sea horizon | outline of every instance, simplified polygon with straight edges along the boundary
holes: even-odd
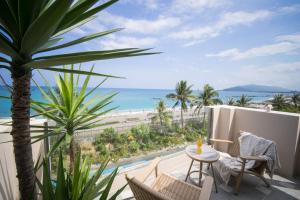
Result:
[[[172,107],[174,103],[165,97],[167,94],[175,91],[171,89],[159,89],[125,88],[98,88],[93,96],[96,95],[103,95],[109,93],[119,93],[113,98],[113,102],[106,108],[119,107],[114,112],[134,112],[146,110],[149,111],[154,110],[157,103],[161,99],[165,101],[168,108]],[[232,97],[236,99],[240,97],[243,93],[244,94],[252,98],[252,103],[260,103],[273,97],[274,93],[270,92],[262,92],[230,91],[218,90],[219,94],[219,97],[225,104],[228,99]],[[11,105],[10,100],[0,99],[0,117],[5,118],[10,117],[10,107]],[[32,86],[31,93],[32,99],[39,101],[45,101],[37,86]],[[10,93],[2,86],[0,86],[0,90],[1,96],[6,96]],[[194,90],[195,95],[200,92],[200,90]],[[43,88],[46,86],[42,86]]]

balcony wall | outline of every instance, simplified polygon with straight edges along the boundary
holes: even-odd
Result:
[[[13,145],[11,142],[7,143],[2,143],[4,142],[13,140],[10,134],[1,134],[0,137],[0,199],[7,200],[19,199],[18,185],[18,181],[16,177],[16,166],[14,158]],[[44,148],[43,141],[35,143],[32,146],[32,152],[34,161],[37,161],[39,155],[43,156]],[[39,125],[44,124],[42,123],[46,120],[34,120],[30,123],[32,124]],[[10,128],[6,126],[1,126],[0,124],[0,132],[9,131],[10,131]],[[42,173],[41,169],[37,174],[37,177],[41,177]]]
[[[240,131],[245,131],[250,132],[256,135],[277,142],[278,152],[281,164],[281,168],[277,172],[281,175],[289,177],[300,175],[300,139],[299,135],[300,129],[300,115],[292,113],[278,112],[274,111],[268,112],[264,110],[245,108],[230,106],[214,106],[210,107],[211,112],[211,126],[210,124],[212,138],[216,138],[233,140],[235,141],[239,136]],[[218,145],[217,148],[223,151],[228,151],[228,145]]]

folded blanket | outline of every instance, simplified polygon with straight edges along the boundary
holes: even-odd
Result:
[[[272,179],[272,177],[275,169],[279,168],[280,164],[276,146],[276,144],[272,141],[259,137],[247,132],[243,132],[239,138],[240,150],[240,156],[258,156],[267,159],[267,172]],[[220,176],[226,184],[228,183],[231,175],[236,175],[239,170],[241,169],[242,165],[242,161],[238,158],[231,157],[229,154],[224,153],[220,153],[221,156],[218,162],[214,165],[218,172]],[[254,167],[259,164],[256,160],[251,160],[246,162],[245,169],[250,169]]]

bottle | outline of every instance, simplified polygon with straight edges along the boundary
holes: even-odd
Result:
[[[201,154],[202,152],[202,143],[203,143],[201,135],[200,135],[197,141],[196,147],[197,146],[196,152],[197,154]]]

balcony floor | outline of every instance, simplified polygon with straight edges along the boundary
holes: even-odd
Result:
[[[233,190],[235,183],[234,179],[231,180],[228,185],[222,184],[220,180],[217,178],[218,193],[216,193],[214,187],[211,196],[211,200],[246,200],[250,199],[265,200],[285,200],[300,199],[300,179],[289,179],[276,175],[275,174],[272,181],[266,174],[266,178],[271,182],[271,187],[267,188],[261,180],[256,177],[248,175],[245,175],[242,182],[239,195],[234,195]],[[184,152],[180,152],[178,153],[162,157],[162,160],[159,165],[161,172],[169,174],[181,180],[184,180],[190,163],[191,159],[186,156]],[[112,191],[117,189],[126,184],[125,175],[124,171],[116,177],[113,186]],[[132,194],[129,187],[127,187],[120,196],[119,199],[126,199],[132,197]],[[130,170],[126,172],[133,175],[138,174],[143,172],[143,166],[136,169]],[[194,162],[193,170],[199,169],[199,164],[196,162]],[[193,174],[196,176],[190,178],[198,180],[197,174]],[[206,170],[206,167],[202,168]]]

